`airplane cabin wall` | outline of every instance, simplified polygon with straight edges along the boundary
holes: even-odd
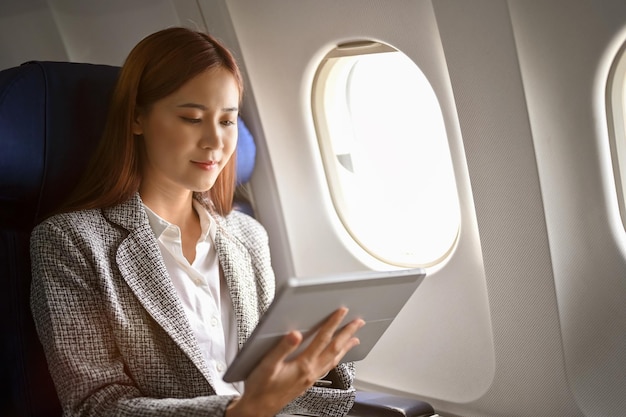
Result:
[[[475,204],[489,298],[496,361],[493,382],[483,396],[468,404],[441,404],[440,408],[468,416],[495,416],[504,413],[511,416],[556,415],[580,416],[573,403],[562,366],[560,332],[545,220],[531,131],[528,119],[524,91],[507,2],[478,1],[468,2],[451,0],[433,2],[456,101]],[[442,363],[436,363],[448,372],[455,372]]]
[[[453,257],[438,272],[436,267],[367,359],[357,365],[359,382],[433,398],[443,398],[450,401],[465,402],[481,397],[491,384],[495,363],[486,289],[472,199],[452,94],[431,2],[407,2],[389,3],[356,1],[326,2],[322,8],[317,0],[293,2],[278,0],[259,2],[227,1],[243,62],[248,70],[249,81],[247,97],[253,96],[260,121],[262,142],[272,166],[270,177],[256,171],[252,184],[259,218],[263,222],[281,215],[290,250],[284,253],[272,246],[272,256],[278,280],[289,278],[281,272],[290,271],[301,277],[336,271],[389,268],[365,257],[347,235],[334,212],[327,189],[311,115],[311,88],[315,71],[325,53],[339,42],[366,39],[380,40],[400,49],[417,63],[434,85],[444,108],[444,116],[450,136],[450,147],[458,169],[457,186],[464,206],[461,231]],[[265,189],[269,183],[276,187],[277,197],[267,201]],[[270,244],[284,238],[270,230]],[[259,138],[257,125],[251,126]],[[258,28],[272,27],[266,32]],[[376,190],[372,190],[372,198],[376,198]],[[282,212],[275,212],[278,203]]]
[[[564,365],[571,390],[580,409],[588,416],[613,416],[626,414],[626,235],[619,211],[614,174],[612,168],[607,121],[607,82],[613,61],[619,49],[626,41],[626,3],[622,1],[576,1],[555,0],[541,4],[521,1],[510,2],[537,157],[548,231],[561,328]]]
[[[387,42],[409,55],[430,79],[444,109],[463,212],[462,230],[458,244],[447,263],[429,271],[430,275],[370,357],[358,364],[358,386],[383,389],[429,399],[442,412],[468,416],[618,415],[624,405],[623,227],[614,213],[606,213],[593,239],[603,243],[579,258],[588,247],[587,234],[577,231],[573,242],[565,227],[578,226],[590,214],[564,203],[589,194],[589,186],[604,184],[597,197],[581,207],[610,211],[612,175],[599,165],[594,175],[605,175],[595,181],[576,181],[586,153],[578,153],[572,166],[571,151],[553,169],[551,141],[560,140],[561,149],[573,140],[596,146],[607,134],[597,127],[606,120],[602,113],[588,103],[602,102],[597,61],[624,39],[614,39],[624,29],[625,15],[614,0],[594,5],[591,1],[539,3],[443,0],[435,2],[264,2],[261,6],[241,0],[226,1],[246,67],[271,168],[270,176],[255,176],[255,196],[262,194],[266,183],[275,187],[272,200],[257,201],[261,219],[271,218],[278,203],[290,251],[272,251],[278,269],[299,275],[380,266],[361,257],[334,226],[310,114],[310,80],[324,52],[339,42],[366,38]],[[550,37],[601,15],[592,30],[579,33],[569,46],[582,41],[588,48],[574,50],[593,69],[571,84],[556,82],[564,73],[581,73],[567,66],[558,52],[564,36]],[[549,68],[548,79],[533,79],[537,55],[553,54],[541,69]],[[545,104],[577,93],[583,109],[558,100],[558,107],[544,113]],[[481,334],[468,337],[455,326],[470,314],[469,328]],[[610,284],[588,294],[589,276],[595,276]],[[558,125],[547,117],[556,111],[560,116]],[[526,92],[528,83],[542,84],[532,92]],[[560,129],[568,123],[585,129]],[[442,50],[447,69],[439,61]]]

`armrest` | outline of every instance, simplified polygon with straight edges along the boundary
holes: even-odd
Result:
[[[357,391],[355,403],[353,407],[348,415],[352,417],[417,417],[436,416],[433,407],[428,403],[418,400],[394,395],[372,392]]]

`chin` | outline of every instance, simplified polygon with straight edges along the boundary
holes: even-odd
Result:
[[[207,185],[208,184],[206,184],[194,187],[189,188],[192,192],[201,193],[207,192],[211,190],[215,183],[213,182]]]

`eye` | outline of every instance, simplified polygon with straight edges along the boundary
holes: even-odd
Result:
[[[191,124],[197,124],[201,122],[201,119],[196,118],[192,118],[181,116],[181,119]]]
[[[227,126],[232,126],[236,124],[236,122],[231,120],[225,120],[221,122],[222,125]]]

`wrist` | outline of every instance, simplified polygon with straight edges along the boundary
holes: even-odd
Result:
[[[239,415],[237,411],[237,403],[239,402],[240,398],[241,397],[234,397],[228,404],[225,410],[224,417],[239,417]]]

